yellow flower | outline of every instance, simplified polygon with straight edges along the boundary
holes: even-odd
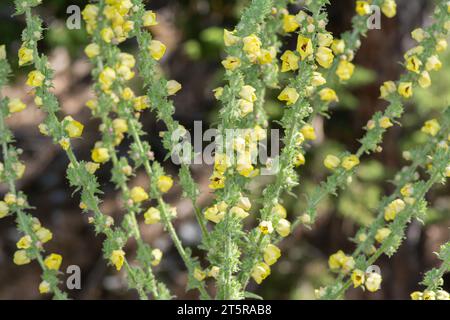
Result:
[[[323,88],[319,93],[319,95],[322,101],[327,102],[338,102],[339,100],[339,99],[336,93],[333,89],[327,88]]]
[[[225,46],[230,47],[228,46],[232,46],[238,43],[240,39],[239,37],[235,35],[235,31],[229,31],[225,29],[224,30],[224,35],[223,37]]]
[[[7,204],[5,203],[7,202],[1,201],[0,202],[0,219],[5,217],[7,216],[9,212],[9,208]]]
[[[261,284],[263,280],[267,278],[270,275],[271,271],[269,266],[265,263],[261,262],[262,263],[259,263],[253,268],[251,276],[255,281],[257,284]]]
[[[335,168],[339,167],[340,163],[341,162],[339,158],[333,155],[327,155],[324,161],[324,166],[329,169],[332,170],[337,169]]]
[[[140,111],[147,109],[149,107],[148,102],[147,96],[139,96],[134,99],[134,104],[133,106],[135,110]]]
[[[97,163],[91,162],[90,161],[85,164],[86,171],[87,170],[90,174],[94,174],[99,168],[101,166]]]
[[[169,96],[174,95],[182,89],[182,85],[178,82],[174,80],[171,80],[167,82],[166,86],[167,92]]]
[[[37,96],[34,98],[34,102],[37,107],[41,107],[43,105],[43,101],[41,97]]]
[[[85,51],[84,49],[86,55],[91,59],[99,55],[100,53],[100,49],[99,45],[95,43],[92,43],[87,46],[86,45]]]
[[[157,25],[158,23],[156,19],[156,13],[151,10],[149,10],[145,12],[142,18],[144,27],[148,27]]]
[[[418,82],[421,87],[422,88],[426,89],[426,88],[430,87],[432,83],[430,75],[428,72],[429,71],[423,71],[420,76]]]
[[[161,42],[157,40],[152,40],[149,45],[148,49],[152,58],[158,61],[163,57],[166,51],[166,46]]]
[[[27,48],[22,45],[18,52],[19,62],[19,66],[22,66],[32,61],[33,61],[33,50]]]
[[[339,250],[339,251],[333,254],[329,257],[328,264],[331,270],[335,270],[334,271],[342,267],[343,262],[346,256],[342,250]]]
[[[294,165],[297,167],[299,167],[305,164],[306,162],[304,155],[301,153],[299,153],[295,156],[294,161]]]
[[[283,29],[286,33],[290,33],[296,31],[300,26],[297,21],[295,16],[293,15],[285,14],[283,17]]]
[[[287,49],[281,57],[282,63],[281,72],[285,72],[298,70],[299,68],[299,62],[300,58],[292,51]]]
[[[139,187],[134,187],[131,189],[130,196],[133,201],[133,202],[138,203],[142,202],[148,199],[149,197],[149,196],[145,190],[141,187],[137,186]]]
[[[327,81],[326,80],[320,72],[313,72],[312,82],[311,83],[314,87],[318,87],[323,85],[326,84]]]
[[[426,121],[425,124],[421,129],[421,131],[434,137],[435,136],[437,135],[441,128],[439,122],[435,119],[431,119],[433,120]]]
[[[194,270],[194,274],[193,274],[195,279],[199,281],[203,281],[206,277],[206,273],[202,270],[198,268],[195,268]]]
[[[21,111],[25,109],[26,107],[26,106],[20,99],[16,98],[15,99],[11,99],[8,104],[8,108],[10,113],[16,113]]]
[[[258,175],[259,171],[259,170],[254,168],[254,166],[247,162],[242,162],[240,161],[237,166],[237,170],[239,174],[247,178],[252,178]]]
[[[149,225],[158,223],[160,220],[161,219],[159,210],[153,207],[151,207],[144,213],[145,223]]]
[[[427,59],[426,68],[427,71],[437,71],[441,69],[442,67],[442,63],[436,55],[433,55]]]
[[[59,270],[60,267],[62,262],[62,256],[58,254],[53,253],[51,254],[45,258],[44,263],[44,264],[48,269],[53,270]]]
[[[311,140],[315,140],[317,139],[314,127],[308,124],[306,124],[300,129],[300,133],[303,135],[304,139]]]
[[[235,206],[230,209],[230,214],[235,216],[241,219],[245,219],[246,218],[249,216],[249,213],[240,207],[239,206]]]
[[[26,250],[19,250],[14,253],[14,255],[13,262],[17,265],[24,265],[30,263],[31,261],[27,254]]]
[[[247,197],[240,197],[237,204],[238,207],[246,211],[249,211],[251,209],[252,205],[249,198]]]
[[[121,95],[124,100],[131,100],[135,98],[135,95],[132,89],[128,87],[127,87],[125,88],[124,88]]]
[[[230,165],[229,161],[226,155],[217,153],[215,156],[214,169],[218,172],[224,173]]]
[[[34,70],[29,73],[28,76],[26,83],[28,85],[32,87],[41,87],[45,79],[45,77],[40,71]]]
[[[384,0],[384,1],[382,5],[382,11],[386,17],[391,18],[395,17],[395,16],[397,12],[397,6],[395,0]]]
[[[7,193],[4,198],[4,202],[5,200],[6,204],[11,205],[16,203],[17,199],[15,194],[11,193]]]
[[[356,1],[356,11],[358,14],[358,15],[362,16],[370,14],[371,12],[370,3],[369,5],[368,1]]]
[[[271,213],[278,216],[279,217],[285,219],[287,216],[287,212],[285,208],[280,204],[278,203],[272,208]]]
[[[378,229],[376,234],[375,236],[375,240],[379,243],[381,244],[386,238],[390,235],[391,231],[389,228],[381,228],[379,229]]]
[[[345,256],[342,260],[342,271],[345,273],[347,273],[354,269],[355,263],[354,258],[350,256]]]
[[[63,138],[57,143],[59,143],[63,150],[68,150],[70,147],[70,140],[67,138]]]
[[[120,250],[113,250],[110,259],[111,263],[116,267],[117,271],[120,271],[125,261],[125,253],[123,250],[119,249]]]
[[[257,97],[255,93],[256,91],[256,89],[249,85],[244,85],[241,89],[239,95],[241,98],[247,101],[252,103],[256,101],[257,99]]]
[[[423,300],[436,300],[436,296],[435,292],[431,291],[424,291],[423,294]]]
[[[300,54],[302,60],[304,60],[308,57],[314,53],[312,42],[310,38],[305,37],[301,35],[298,36],[297,46],[297,50]]]
[[[217,100],[220,100],[221,96],[223,95],[224,89],[223,87],[218,87],[213,90],[214,96]]]
[[[404,201],[400,199],[397,199],[393,201],[385,208],[384,217],[386,221],[390,221],[394,220],[397,214],[404,210],[406,205],[405,205]]]
[[[405,186],[401,188],[400,193],[403,195],[401,196],[407,197],[411,196],[413,194],[414,190],[411,184],[406,184]]]
[[[218,206],[214,206],[205,210],[205,211],[204,215],[206,219],[215,223],[218,223],[223,220],[225,216],[225,212],[223,211],[219,211],[217,207]]]
[[[83,19],[86,21],[95,21],[98,15],[98,12],[99,10],[97,6],[92,4],[88,4],[82,12]]]
[[[286,101],[287,106],[295,104],[300,96],[296,90],[294,88],[286,87],[280,94],[277,98],[281,101]]]
[[[355,289],[363,284],[364,284],[365,278],[365,273],[362,271],[358,269],[356,269],[352,272],[351,279],[353,283]]]
[[[316,54],[316,60],[320,66],[327,69],[331,67],[332,63],[333,63],[334,57],[333,53],[331,49],[326,47],[319,47]]]
[[[166,193],[172,188],[173,184],[173,179],[169,176],[163,176],[165,175],[158,177],[157,185],[158,189],[163,193]]]
[[[26,249],[30,248],[30,247],[32,243],[32,238],[28,235],[24,235],[26,236],[21,237],[17,243],[16,244],[17,248],[20,249]]]
[[[127,132],[128,130],[128,125],[126,120],[125,119],[115,118],[112,123],[114,131],[117,134],[122,134]]]
[[[287,220],[282,218],[282,219],[279,220],[278,223],[275,228],[278,234],[282,237],[286,237],[290,234],[291,230],[291,223]]]
[[[38,238],[42,243],[46,243],[50,241],[52,239],[53,235],[51,231],[46,228],[42,227],[40,227],[35,233]]]
[[[256,141],[261,141],[267,138],[267,134],[266,130],[261,127],[262,126],[256,125],[254,128],[252,133]]]
[[[413,91],[412,82],[401,82],[399,85],[398,89],[398,93],[402,96],[407,99],[409,98],[413,95]]]
[[[64,119],[65,123],[65,130],[71,139],[72,138],[76,138],[81,136],[84,128],[83,124],[75,120],[70,116],[66,116]]]
[[[395,82],[391,81],[386,81],[388,82],[384,82],[383,84],[380,88],[380,98],[384,98],[383,99],[390,95],[392,93],[396,91],[397,89]]]
[[[379,121],[379,126],[382,128],[387,129],[393,126],[392,122],[391,121],[388,117],[382,117]]]
[[[264,260],[266,264],[270,266],[276,263],[279,258],[281,257],[281,253],[280,249],[276,246],[272,244],[269,244],[264,250]]]
[[[98,105],[97,100],[90,100],[86,102],[86,105],[89,109],[94,110],[96,109]]]
[[[344,40],[338,39],[334,39],[332,44],[331,48],[334,54],[337,55],[341,54],[345,52],[345,46],[346,48],[345,42]]]
[[[329,47],[332,45],[333,41],[333,36],[329,33],[321,33],[319,34],[318,35],[318,45],[321,47]]]
[[[423,64],[417,56],[413,55],[414,56],[409,57],[406,62],[406,66],[407,70],[412,71],[410,72],[418,73],[420,72],[420,68]]]
[[[208,273],[208,276],[213,278],[217,279],[218,276],[220,272],[220,268],[216,266],[215,266],[211,267],[211,268]]]
[[[427,36],[427,33],[421,28],[415,28],[411,33],[412,38],[418,42],[419,43],[423,41]]]
[[[241,65],[241,61],[239,58],[231,56],[228,56],[223,62],[222,60],[222,64],[226,70],[228,70],[232,71],[240,67]]]
[[[114,31],[109,27],[105,28],[103,28],[100,32],[101,38],[102,38],[104,42],[108,43],[112,43],[111,42],[114,37]]]
[[[410,295],[411,299],[414,300],[423,300],[423,297],[422,292],[418,291],[414,291],[416,292],[412,292]]]
[[[439,300],[448,300],[450,299],[450,295],[447,291],[443,290],[438,290],[436,293],[436,299]]]
[[[100,73],[99,77],[99,81],[102,86],[102,89],[105,90],[111,87],[111,86],[116,78],[116,73],[112,68],[108,67],[107,67]]]
[[[365,285],[366,289],[371,292],[375,292],[375,291],[379,290],[382,280],[382,278],[380,274],[373,272],[367,276],[365,283]]]
[[[110,158],[109,153],[107,148],[99,147],[97,149],[97,147],[93,149],[91,155],[92,160],[97,163],[104,163],[108,161],[109,161]]]
[[[163,255],[162,251],[159,249],[153,249],[152,252],[153,259],[151,263],[153,267],[159,265]]]
[[[119,54],[119,58],[120,64],[125,66],[131,69],[132,67],[133,69],[136,63],[136,60],[133,55],[126,53],[122,52],[120,53]]]
[[[355,67],[352,63],[345,60],[341,60],[337,69],[336,73],[340,79],[341,81],[345,81],[349,80],[352,76],[354,72]]]
[[[211,177],[210,176],[210,181],[209,188],[214,189],[212,190],[223,189],[225,186],[225,182],[226,178],[222,173],[215,171]]]
[[[274,231],[273,230],[272,222],[268,221],[261,221],[259,225],[259,230],[262,232],[260,233],[266,234],[264,235],[270,234]]]
[[[355,166],[359,165],[360,161],[359,158],[355,155],[351,155],[343,158],[342,163],[342,167],[348,171],[353,169]]]
[[[39,290],[40,294],[44,294],[49,293],[51,288],[50,287],[50,283],[49,283],[46,281],[42,281],[39,285]]]
[[[260,39],[254,34],[251,35],[243,38],[243,51],[248,55],[251,62],[255,62],[257,58],[261,51],[261,46],[262,44]]]

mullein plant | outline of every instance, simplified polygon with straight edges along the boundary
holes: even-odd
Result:
[[[40,4],[39,0],[34,1],[16,1],[16,15],[25,14],[26,18],[26,28],[22,34],[22,45],[19,51],[19,66],[31,64],[35,70],[29,72],[26,84],[32,88],[35,104],[43,110],[47,116],[44,123],[39,125],[39,129],[42,134],[48,136],[64,150],[70,162],[67,171],[67,177],[70,183],[76,190],[81,192],[81,199],[80,208],[85,212],[94,212],[89,221],[94,225],[96,233],[106,236],[103,246],[104,257],[119,270],[124,266],[128,275],[129,285],[142,292],[147,284],[131,266],[128,262],[123,249],[127,239],[126,232],[119,227],[115,228],[113,219],[100,211],[100,200],[98,196],[101,192],[96,178],[93,173],[96,165],[91,162],[79,161],[76,156],[71,143],[71,139],[81,138],[84,126],[79,122],[70,117],[65,117],[62,121],[57,117],[60,110],[58,100],[51,91],[53,72],[49,65],[47,57],[38,52],[38,41],[42,39],[43,28],[41,19],[32,13],[32,8]],[[94,158],[100,162],[105,156],[104,150],[93,150]]]
[[[166,287],[155,279],[152,268],[160,263],[162,256],[162,251],[157,248],[153,249],[143,241],[137,220],[137,216],[142,212],[145,217],[146,223],[151,224],[159,221],[159,211],[153,207],[143,212],[141,203],[149,198],[143,187],[136,186],[130,189],[128,182],[135,172],[134,168],[129,164],[127,157],[118,157],[116,148],[120,145],[128,131],[128,123],[127,118],[122,118],[118,115],[121,99],[112,92],[121,92],[121,98],[125,101],[133,99],[134,95],[133,91],[128,87],[123,90],[117,88],[116,84],[107,79],[115,76],[129,80],[135,75],[132,70],[135,65],[135,59],[132,55],[114,50],[113,44],[104,40],[107,33],[103,30],[110,30],[109,19],[102,12],[108,12],[104,2],[100,1],[98,7],[91,5],[87,5],[83,12],[83,16],[88,26],[88,31],[92,36],[92,43],[85,48],[85,53],[92,61],[95,67],[92,72],[93,76],[96,81],[94,88],[96,95],[96,99],[88,101],[87,105],[91,110],[94,117],[98,117],[101,121],[100,130],[102,134],[102,141],[97,142],[92,152],[91,172],[93,173],[104,163],[112,161],[111,180],[120,191],[124,208],[127,212],[123,220],[122,227],[127,234],[128,238],[134,238],[137,244],[137,259],[142,268],[136,268],[135,272],[139,273],[139,279],[133,278],[134,285],[138,290],[141,298],[145,299],[149,292],[156,299],[166,299],[170,297]],[[129,22],[123,19],[121,24],[126,26]],[[138,283],[146,283],[145,287],[139,287]],[[132,117],[136,115],[132,113],[126,115]],[[126,16],[127,10],[122,16]]]
[[[442,262],[439,268],[434,268],[425,273],[423,280],[421,283],[426,289],[423,291],[415,291],[410,294],[412,300],[449,300],[450,298],[449,293],[442,289],[444,282],[443,278],[444,274],[450,271],[450,242],[447,242],[440,247],[440,251],[436,253],[438,257]]]
[[[187,130],[174,119],[175,107],[171,99],[183,86],[175,80],[167,80],[158,66],[168,50],[163,42],[153,38],[149,28],[158,24],[156,12],[146,10],[142,0],[99,0],[87,5],[82,13],[90,43],[84,50],[92,64],[94,98],[86,104],[100,121],[101,140],[94,144],[90,161],[77,160],[71,141],[82,136],[83,125],[70,116],[59,119],[59,103],[51,91],[53,74],[46,57],[38,52],[37,43],[42,37],[42,21],[30,10],[42,0],[15,0],[16,14],[25,14],[27,26],[22,35],[23,44],[19,51],[19,66],[32,65],[34,70],[29,73],[27,83],[33,89],[34,101],[48,116],[38,128],[62,147],[69,159],[68,178],[72,186],[81,193],[80,209],[94,214],[88,218],[96,232],[106,236],[103,246],[104,258],[119,271],[125,269],[129,287],[137,290],[140,298],[169,299],[171,295],[166,286],[155,275],[155,268],[162,260],[162,251],[143,242],[138,220],[142,215],[146,224],[163,224],[185,265],[188,275],[187,289],[197,289],[202,299],[212,298],[207,290],[207,277],[214,281],[217,299],[238,299],[257,296],[245,290],[252,279],[259,284],[270,275],[271,267],[282,256],[277,244],[301,223],[309,227],[314,223],[319,202],[328,195],[346,187],[364,155],[382,151],[380,146],[384,134],[404,113],[403,100],[411,98],[415,86],[426,88],[431,85],[430,73],[443,67],[437,54],[446,50],[450,9],[448,1],[438,0],[432,27],[413,30],[412,37],[420,44],[405,54],[406,73],[396,82],[388,81],[381,88],[381,98],[390,102],[386,110],[375,114],[368,124],[358,152],[326,156],[323,165],[334,173],[308,197],[307,210],[291,224],[280,198],[299,185],[298,167],[304,166],[307,144],[317,138],[311,121],[319,114],[326,114],[330,106],[340,100],[332,86],[336,78],[345,84],[352,76],[356,67],[352,62],[368,29],[367,20],[371,12],[370,5],[378,5],[389,19],[396,15],[395,0],[356,1],[356,14],[352,21],[353,28],[336,39],[326,29],[328,19],[325,10],[328,0],[304,1],[302,10],[291,15],[286,7],[293,1],[251,0],[235,30],[224,30],[225,57],[222,64],[225,69],[224,86],[214,89],[214,96],[222,105],[219,116],[214,167],[209,186],[214,194],[214,203],[203,210],[197,204],[199,190],[188,167],[195,156],[191,143],[182,139]],[[398,173],[395,182],[396,190],[382,201],[377,219],[369,228],[360,230],[353,239],[358,246],[351,256],[339,251],[329,258],[330,269],[338,274],[334,284],[317,290],[318,299],[340,299],[352,284],[372,292],[378,290],[382,282],[381,274],[365,272],[382,254],[392,255],[401,243],[408,223],[414,218],[423,219],[427,205],[425,196],[432,186],[450,176],[448,143],[449,111],[439,118],[428,121],[421,130],[430,137],[428,144],[404,154],[413,163]],[[184,196],[191,201],[202,236],[201,250],[206,252],[206,261],[193,257],[190,248],[184,247],[173,224],[177,211],[163,199],[176,182],[155,159],[140,119],[148,108],[167,128],[161,135],[163,145],[169,154],[180,158],[179,182]],[[36,258],[43,268],[42,293],[52,292],[55,298],[67,298],[58,288],[57,270],[61,261],[53,255],[50,268],[40,254],[43,250],[35,229],[36,221],[18,209],[28,209],[26,199],[20,207],[8,203],[10,197],[1,203],[1,215],[17,212],[20,231],[30,248],[18,250],[26,258]],[[279,100],[285,105],[280,124],[284,133],[282,154],[259,167],[253,162],[259,143],[266,138],[270,124],[264,108],[269,89],[275,89]],[[100,211],[100,188],[94,174],[100,166],[112,162],[111,181],[120,192],[124,215],[119,224]],[[21,110],[24,105],[20,101],[4,99],[2,103],[2,141],[7,150],[4,156],[5,178],[13,191],[17,171],[23,170],[11,145],[12,137],[3,120],[13,110]],[[429,272],[423,284],[428,287],[424,293],[414,293],[414,297],[425,298],[425,292],[433,292],[435,296],[444,297],[440,282],[443,273],[448,271],[448,254],[444,246],[439,256],[443,261],[441,268]],[[250,200],[249,185],[264,170],[275,170],[274,181],[266,185],[260,201]],[[131,38],[137,39],[139,53],[137,58],[121,49],[120,44]],[[145,94],[137,97],[130,83],[138,71]],[[136,262],[128,262],[132,254],[124,246],[130,238],[137,243]],[[281,52],[284,37],[295,37],[297,48]],[[133,186],[132,177],[144,171],[149,185]],[[127,156],[119,156],[119,148],[126,136],[131,141]],[[427,169],[428,180],[417,180],[420,168]],[[3,79],[10,72],[6,62]],[[15,199],[25,199],[24,194],[18,193]]]
[[[19,157],[23,151],[14,146],[14,138],[12,132],[8,129],[5,120],[13,114],[23,111],[27,106],[21,100],[16,98],[12,99],[5,97],[0,97],[0,140],[3,160],[0,164],[0,181],[6,185],[8,190],[0,204],[0,219],[10,216],[14,217],[17,224],[17,228],[21,235],[20,239],[16,242],[17,250],[14,254],[13,260],[15,264],[20,266],[28,264],[34,259],[38,262],[42,270],[42,281],[37,288],[41,294],[52,293],[55,299],[62,300],[67,299],[67,294],[60,290],[58,286],[60,282],[59,278],[60,272],[59,270],[62,263],[62,256],[57,253],[46,254],[44,245],[53,239],[53,233],[48,229],[41,225],[39,219],[28,213],[32,208],[28,203],[26,195],[21,191],[17,189],[17,181],[21,179],[25,172],[26,168],[24,163],[20,161]],[[6,59],[5,50],[5,46],[0,46],[0,90],[6,83],[11,71],[10,65]]]
[[[386,131],[398,122],[405,111],[403,104],[412,97],[416,86],[427,88],[432,84],[430,73],[441,69],[442,65],[438,55],[447,49],[446,37],[450,31],[448,5],[447,1],[438,1],[433,18],[434,24],[426,29],[418,28],[412,32],[412,36],[419,44],[407,51],[404,56],[404,66],[406,71],[397,82],[387,80],[380,88],[380,98],[387,101],[389,105],[384,112],[376,112],[366,125],[366,134],[359,140],[361,145],[355,154],[345,153],[338,155],[328,155],[324,160],[324,166],[333,172],[330,176],[316,188],[312,192],[308,197],[306,213],[299,218],[294,225],[302,223],[308,224],[315,221],[318,205],[328,194],[336,194],[338,190],[346,187],[348,181],[352,176],[360,162],[360,158],[364,155],[383,151],[380,145]]]
[[[317,290],[318,297],[325,299],[335,299],[340,297],[352,284],[356,287],[362,287],[372,292],[378,290],[381,284],[382,278],[379,273],[366,272],[383,253],[391,257],[397,250],[405,236],[406,227],[413,218],[423,221],[426,216],[428,204],[425,197],[428,192],[435,184],[444,183],[449,176],[450,151],[448,145],[450,141],[450,109],[448,109],[441,119],[442,127],[436,119],[428,120],[420,131],[429,136],[427,145],[404,153],[407,159],[412,160],[412,164],[401,171],[395,180],[396,190],[389,196],[382,200],[377,217],[369,228],[360,230],[353,239],[358,246],[352,255],[347,255],[341,250],[330,256],[329,261],[329,268],[338,274],[335,283],[327,287]],[[428,180],[418,180],[420,167],[427,170]],[[443,255],[444,259],[444,268],[448,261],[448,256]]]

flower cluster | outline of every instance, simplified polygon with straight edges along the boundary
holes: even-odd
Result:
[[[52,240],[53,236],[52,232],[48,229],[42,226],[40,221],[27,212],[30,208],[25,194],[16,188],[16,181],[21,179],[25,173],[26,167],[19,159],[22,150],[17,148],[13,145],[14,139],[12,133],[7,127],[5,121],[10,116],[25,109],[26,105],[19,99],[15,98],[13,99],[3,98],[0,102],[0,141],[3,157],[3,162],[0,162],[0,182],[4,182],[8,187],[8,191],[0,203],[0,219],[10,216],[16,217],[17,228],[22,235],[16,244],[17,250],[14,254],[13,260],[15,264],[19,266],[29,264],[32,260],[36,260],[39,264],[42,270],[42,281],[39,285],[38,289],[41,294],[52,293],[55,299],[67,299],[67,295],[59,289],[59,271],[62,261],[62,256],[58,254],[53,253],[44,258],[45,252],[44,244]],[[10,72],[10,67],[5,56],[0,55],[0,88],[5,84]],[[4,46],[0,46],[0,53],[5,51]]]
[[[407,158],[413,161],[411,165],[403,169],[395,180],[396,190],[382,201],[377,218],[367,230],[361,229],[354,238],[358,245],[351,257],[355,267],[349,280],[343,284],[339,278],[333,285],[319,292],[321,298],[331,299],[339,297],[353,283],[355,287],[362,285],[365,279],[363,270],[365,270],[371,265],[383,254],[390,256],[396,252],[404,237],[405,229],[413,217],[422,220],[426,212],[427,203],[424,198],[427,193],[435,184],[444,182],[448,176],[446,171],[450,160],[449,144],[450,124],[450,108],[442,116],[442,127],[439,123],[439,132],[433,135],[427,133],[429,139],[426,146],[421,146],[414,150],[406,153]],[[427,168],[430,179],[426,181],[416,181],[418,168]],[[342,261],[342,254],[330,256],[330,269],[337,267],[335,261]],[[437,125],[437,120],[429,120]],[[421,131],[428,126],[425,124]]]
[[[443,283],[443,278],[442,278],[445,273],[450,271],[450,243],[448,242],[442,245],[439,252],[437,254],[439,258],[442,262],[440,267],[432,269],[425,273],[424,278],[421,284],[427,288],[423,291],[416,291],[412,292],[410,296],[412,300],[450,300],[450,296],[448,292],[442,289]]]

